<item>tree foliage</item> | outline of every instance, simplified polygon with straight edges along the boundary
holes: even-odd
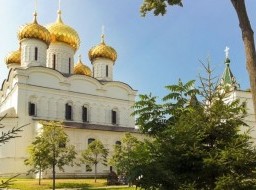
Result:
[[[137,173],[134,173],[130,172],[134,169],[134,166],[140,163],[144,163],[146,162],[146,158],[148,158],[150,153],[148,149],[146,141],[144,142],[140,141],[129,133],[126,133],[124,137],[122,138],[121,143],[122,144],[116,144],[114,147],[114,152],[110,160],[111,165],[115,166],[119,175],[122,176],[127,176],[128,183],[130,184],[134,183],[134,177],[132,176],[137,176]]]
[[[52,169],[53,179],[53,189],[55,189],[55,182],[56,166],[60,171],[64,171],[64,165],[72,165],[76,155],[75,148],[73,145],[68,144],[69,140],[67,134],[64,132],[63,127],[61,122],[51,121],[48,122],[44,121],[40,123],[43,125],[41,133],[39,134],[28,148],[29,154],[29,158],[25,160],[25,164],[32,166],[32,171],[39,174],[43,171],[47,169]]]
[[[256,152],[249,133],[249,127],[242,121],[246,115],[245,104],[237,100],[230,102],[225,101],[227,96],[224,90],[220,91],[216,82],[212,76],[212,71],[208,65],[204,67],[209,74],[205,77],[200,76],[201,86],[197,89],[194,88],[194,82],[190,81],[186,83],[179,81],[177,85],[172,85],[165,87],[169,90],[169,94],[163,98],[163,104],[158,104],[155,97],[145,95],[141,95],[139,101],[135,103],[135,113],[137,116],[137,123],[144,133],[148,135],[149,139],[144,142],[136,143],[133,149],[129,151],[124,151],[123,147],[127,146],[129,141],[125,143],[116,151],[117,165],[124,166],[129,165],[127,173],[133,182],[135,180],[137,185],[146,189],[161,189],[165,190],[172,189],[232,189],[236,190],[247,189],[256,189],[255,173],[256,163]],[[241,131],[241,127],[248,129]],[[124,155],[119,157],[118,153]],[[129,154],[129,161],[127,158]]]
[[[0,140],[0,147],[1,145],[1,144],[5,144],[6,143],[11,139],[18,137],[19,137],[21,136],[17,134],[23,130],[21,129],[27,125],[24,125],[19,127],[14,127],[10,130],[9,130],[6,132],[2,131],[1,133]],[[0,125],[0,129],[3,129],[5,127],[1,122]],[[0,123],[7,115],[7,114],[5,115],[4,116],[0,118]]]
[[[102,165],[107,165],[107,161],[108,151],[104,146],[102,142],[99,140],[95,140],[89,144],[87,149],[84,150],[81,154],[81,162],[89,165],[93,165],[95,170],[95,184],[97,180],[97,168],[99,163],[104,164]]]
[[[248,73],[249,77],[252,96],[254,111],[256,113],[256,55],[254,39],[254,33],[247,13],[246,6],[246,1],[244,0],[230,0],[231,3],[237,15],[239,23],[239,26],[241,30],[242,38],[244,44],[244,48],[246,57],[246,66]],[[181,0],[143,0],[143,3],[140,10],[142,16],[145,16],[148,12],[153,11],[153,12],[155,16],[162,15],[166,14],[168,5],[169,6],[183,6],[182,2],[184,2]],[[256,118],[256,114],[255,115],[255,120]]]

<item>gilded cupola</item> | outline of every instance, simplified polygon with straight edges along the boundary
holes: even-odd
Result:
[[[20,66],[21,62],[21,52],[20,50],[16,50],[16,51],[11,52],[6,56],[5,61],[7,65],[12,64],[19,64]]]
[[[31,39],[32,38],[41,40],[47,44],[48,45],[50,44],[51,38],[49,31],[43,26],[39,24],[38,25],[37,18],[37,14],[35,11],[34,15],[34,19],[32,23],[24,24],[26,25],[21,26],[19,31],[18,32],[18,38],[20,41],[27,38]]]
[[[78,34],[74,29],[67,25],[63,23],[62,19],[61,18],[61,10],[58,10],[58,16],[56,22],[47,26],[47,28],[49,31],[51,35],[51,42],[61,42],[65,43],[69,45],[76,50],[79,48],[80,44],[80,39]]]
[[[92,76],[92,72],[90,68],[84,64],[82,63],[81,56],[79,56],[79,60],[77,64],[75,65],[74,70],[74,74],[86,75],[87,76]]]
[[[105,44],[104,38],[104,34],[102,34],[101,39],[102,37],[101,43],[98,45],[91,48],[88,54],[89,56],[89,58],[91,62],[96,59],[99,58],[104,58],[112,60],[114,62],[116,61],[117,57],[117,53],[113,47],[112,49],[112,47]]]

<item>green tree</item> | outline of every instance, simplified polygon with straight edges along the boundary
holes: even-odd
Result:
[[[49,164],[48,155],[49,149],[45,146],[48,146],[49,145],[44,142],[43,142],[41,138],[37,137],[36,138],[28,148],[29,158],[25,159],[24,163],[26,164],[24,165],[29,165],[33,168],[31,169],[30,169],[28,173],[32,173],[39,174],[39,179],[38,177],[39,182],[39,186],[40,184],[41,186],[42,172],[49,168],[51,168],[52,164],[50,162]]]
[[[225,102],[227,94],[223,91],[219,90],[217,85],[212,76],[212,72],[209,66],[204,66],[208,73],[207,77],[200,77],[201,84],[198,89],[193,89],[194,83],[192,80],[184,84],[180,80],[177,85],[171,85],[166,87],[170,92],[163,100],[163,104],[158,104],[155,97],[143,95],[139,101],[135,103],[135,113],[137,116],[137,123],[144,133],[148,135],[152,141],[147,141],[142,148],[150,154],[146,154],[145,161],[140,160],[136,165],[135,161],[130,170],[130,176],[137,181],[137,185],[146,189],[161,189],[165,190],[172,189],[232,189],[236,190],[247,189],[256,189],[255,173],[256,163],[256,151],[248,131],[244,132],[240,131],[241,127],[247,127],[243,120],[246,115],[244,103],[237,100],[229,103]]]
[[[25,164],[32,166],[32,171],[40,173],[44,170],[50,168],[52,169],[53,185],[53,190],[55,190],[56,166],[60,171],[64,171],[64,165],[73,165],[73,161],[76,156],[75,147],[72,145],[68,145],[69,140],[67,134],[64,132],[63,127],[61,122],[51,121],[48,122],[44,121],[41,123],[43,127],[41,132],[35,139],[29,147],[29,154],[30,152],[29,158],[25,160]]]
[[[245,2],[247,1],[243,0],[230,0],[235,10],[238,17],[240,29],[241,29],[242,37],[244,45],[244,48],[246,56],[246,66],[250,81],[250,84],[252,95],[254,110],[255,114],[256,112],[256,54],[255,50],[254,33],[252,28],[250,22],[247,12]],[[179,6],[183,6],[182,2],[184,2],[181,0],[144,0],[140,10],[142,15],[145,16],[147,12],[152,11],[153,11],[155,16],[162,15],[166,14],[168,5],[169,6],[173,6],[177,5]]]
[[[84,150],[81,154],[81,162],[84,163],[91,165],[94,165],[95,175],[95,184],[97,180],[97,167],[99,163],[104,164],[102,165],[107,165],[107,161],[108,151],[104,146],[102,142],[99,140],[95,140],[89,144],[88,148]]]
[[[147,150],[146,144],[141,141],[140,141],[129,133],[126,133],[124,137],[122,138],[121,143],[122,144],[116,144],[114,147],[114,152],[110,160],[111,165],[115,166],[119,175],[123,175],[128,177],[127,179],[129,184],[132,184],[134,181],[132,176],[130,176],[135,174],[130,173],[131,171],[138,163],[145,162],[145,158],[147,158],[149,153]]]

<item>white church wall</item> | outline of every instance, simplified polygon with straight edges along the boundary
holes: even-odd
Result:
[[[133,105],[135,97],[135,92],[126,85],[122,83],[113,82],[113,84],[102,85],[94,79],[86,77],[78,79],[75,77],[66,78],[55,71],[41,68],[29,68],[29,78],[19,81],[22,83],[27,83],[26,86],[20,84],[20,104],[19,108],[24,116],[28,116],[28,103],[32,102],[36,104],[36,117],[44,119],[58,119],[64,121],[65,119],[65,104],[72,101],[73,121],[78,122],[82,122],[82,114],[81,110],[83,105],[87,105],[89,109],[88,108],[89,123],[106,125],[112,125],[111,118],[111,111],[116,107],[118,111],[117,116],[117,123],[119,126],[130,127],[134,127],[133,117],[129,117],[132,112],[122,108],[129,108]],[[65,84],[67,85],[63,85],[64,78],[66,79]],[[85,86],[85,89],[80,87]]]
[[[17,86],[12,87],[12,84],[11,84],[3,91],[3,95],[0,102],[0,113],[11,108],[15,108],[13,109],[17,110],[17,102],[18,90]]]
[[[236,90],[232,92],[231,92],[227,98],[226,101],[229,102],[233,100],[240,99],[241,101],[246,103],[246,107],[247,115],[244,119],[244,122],[250,127],[244,127],[240,130],[242,130],[242,132],[250,129],[250,133],[253,139],[256,139],[256,131],[255,120],[255,116],[253,108],[253,104],[252,99],[251,92],[247,91]]]
[[[31,123],[26,123],[29,124],[23,127],[21,132],[18,133],[19,137],[13,138],[15,139],[11,139],[6,143],[0,146],[0,160],[1,158],[0,167],[0,175],[11,175],[20,174],[24,177],[29,169],[29,167],[25,166],[24,161],[27,157],[27,146],[31,143],[34,136],[34,131],[33,124]],[[0,122],[5,126],[3,130],[3,131],[7,131],[12,129],[14,127],[18,127],[22,126],[21,121],[22,123],[21,118],[6,118]]]

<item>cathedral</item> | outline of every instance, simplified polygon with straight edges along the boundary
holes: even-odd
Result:
[[[115,144],[119,143],[124,134],[128,132],[134,135],[140,135],[135,128],[135,119],[131,115],[137,91],[127,84],[123,82],[113,80],[113,70],[117,56],[116,50],[107,44],[102,33],[100,43],[89,50],[88,53],[89,59],[92,65],[92,69],[83,63],[81,56],[76,64],[74,62],[74,57],[80,45],[80,39],[78,33],[70,26],[66,24],[62,19],[61,11],[59,9],[56,21],[46,26],[42,26],[37,20],[37,12],[34,13],[34,17],[32,22],[21,26],[18,32],[19,49],[10,53],[6,58],[6,64],[9,70],[7,78],[2,82],[2,86],[0,90],[0,116],[8,115],[0,122],[5,126],[4,131],[9,130],[16,126],[26,125],[20,133],[20,137],[14,139],[0,147],[0,175],[4,176],[16,174],[20,174],[24,176],[30,168],[24,165],[24,160],[28,157],[27,148],[31,143],[41,127],[39,121],[43,120],[50,121],[48,120],[62,121],[64,125],[64,129],[70,140],[70,143],[74,145],[78,155],[87,148],[89,143],[96,139],[101,140],[106,148],[111,152]],[[80,166],[66,167],[64,172],[57,171],[56,175],[60,177],[75,177],[90,176],[94,174],[94,169],[88,169],[85,164]],[[108,174],[111,166],[100,165],[98,169],[99,176]],[[50,171],[47,175],[51,176]]]

